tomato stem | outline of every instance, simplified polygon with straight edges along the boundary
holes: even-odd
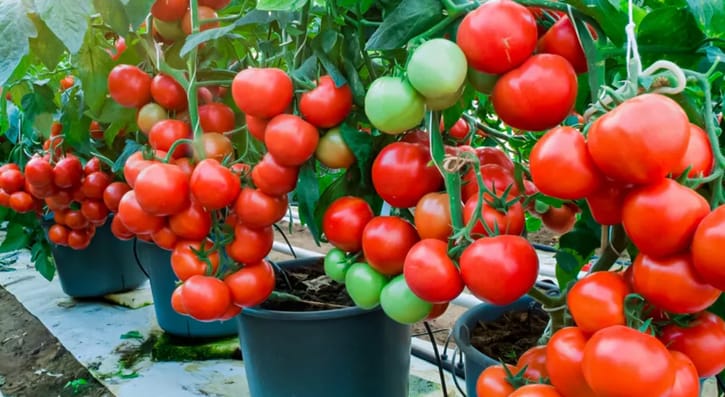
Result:
[[[212,86],[216,85],[221,86],[230,86],[232,83],[232,79],[227,79],[229,80],[213,80],[199,81],[195,82],[195,83],[197,87],[208,86]]]
[[[193,140],[189,139],[177,139],[170,147],[166,155],[163,159],[160,160],[165,163],[169,163],[173,157],[173,154],[178,147],[183,144],[188,144],[193,143]]]
[[[611,235],[606,244],[602,249],[602,253],[598,260],[591,268],[590,273],[609,270],[611,267],[622,254],[627,247],[628,241],[624,228],[620,225],[610,226],[610,231]]]
[[[197,63],[198,47],[194,47],[189,54],[189,59],[187,65],[189,77],[189,83],[187,88],[188,112],[193,134],[195,151],[199,159],[204,159],[205,155],[202,141],[200,136],[204,133],[201,129],[198,109],[197,76]],[[198,0],[190,0],[190,11],[192,34],[200,32],[198,4]]]
[[[109,158],[98,152],[91,149],[90,154],[95,157],[96,157],[104,163],[111,168],[115,167],[114,166],[114,161],[113,161]]]

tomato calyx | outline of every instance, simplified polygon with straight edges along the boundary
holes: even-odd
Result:
[[[523,386],[530,384],[550,384],[548,379],[544,378],[537,381],[532,381],[528,379],[524,376],[528,367],[527,365],[522,366],[521,368],[510,367],[509,365],[502,365],[503,368],[506,374],[505,380],[515,389],[517,389]],[[512,368],[516,369],[516,372],[512,371]],[[504,362],[504,360],[499,359],[500,362]]]

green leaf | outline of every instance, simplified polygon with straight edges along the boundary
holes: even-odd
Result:
[[[314,239],[315,243],[319,245],[321,233],[321,222],[317,222],[315,215],[315,206],[320,200],[320,195],[318,181],[314,168],[314,159],[304,164],[300,169],[298,183],[295,192],[298,202],[299,213],[301,220],[309,229]]]
[[[411,39],[417,35],[425,31],[443,19],[441,4],[438,0],[402,0],[391,13],[386,16],[383,22],[368,40],[366,44],[366,50],[392,50],[403,46]]]
[[[595,19],[599,24],[609,38],[618,46],[623,44],[626,38],[625,27],[628,21],[627,16],[624,10],[619,10],[615,7],[607,0],[570,0],[567,2],[579,11]]]
[[[697,23],[704,33],[710,38],[725,38],[725,3],[721,0],[686,0]]]
[[[582,268],[586,263],[577,253],[567,249],[557,250],[555,255],[556,263],[556,275],[558,284],[564,288],[568,285],[570,281],[576,280],[578,275]]]
[[[149,13],[151,7],[155,0],[121,0],[125,7],[125,11],[129,21],[133,28],[136,29],[144,22],[146,17]],[[125,32],[127,35],[128,31]]]
[[[34,14],[29,15],[34,24],[37,32],[37,37],[30,39],[30,51],[35,56],[49,69],[55,69],[64,54],[65,48],[63,44],[47,26],[45,23]]]
[[[63,127],[64,141],[64,145],[68,145],[83,153],[87,153],[90,148],[90,135],[89,131],[90,119],[83,116],[82,93],[75,87],[64,92],[63,99],[63,106],[60,121]]]
[[[671,7],[652,10],[642,21],[638,27],[637,37],[639,45],[653,45],[660,44],[666,47],[663,51],[665,54],[667,47],[691,48],[703,39],[703,35],[698,27],[693,15],[684,8]]]
[[[33,261],[35,268],[43,277],[49,281],[51,281],[54,277],[56,267],[50,246],[43,235],[42,240],[38,240],[31,248],[31,260]]]
[[[338,6],[343,7],[351,11],[356,11],[359,6],[360,12],[363,13],[367,12],[370,8],[375,2],[375,0],[338,0],[337,3]]]
[[[302,8],[307,2],[307,0],[258,0],[256,9],[260,10],[269,11],[294,11]]]
[[[540,218],[532,216],[527,213],[525,218],[526,222],[525,224],[527,233],[533,233],[538,231],[542,228],[543,224],[543,222]]]
[[[134,153],[138,152],[142,147],[142,145],[131,139],[127,139],[123,150],[116,160],[111,170],[115,173],[122,169],[127,159]]]
[[[340,127],[342,137],[347,146],[348,146],[355,156],[357,165],[359,169],[362,180],[367,180],[370,175],[371,165],[374,159],[373,154],[373,150],[374,144],[372,136],[366,133],[360,131],[347,123],[343,123]]]
[[[253,24],[264,25],[269,24],[279,19],[279,13],[271,13],[266,11],[252,10],[232,23],[228,25],[199,32],[188,36],[185,41],[179,53],[183,57],[200,44],[204,43],[208,41],[220,38],[230,33],[239,27]]]
[[[8,226],[5,238],[0,246],[0,253],[4,253],[19,250],[27,247],[30,241],[30,236],[22,225],[11,221]]]
[[[327,53],[323,50],[323,46],[322,37],[319,36],[313,40],[312,43],[313,52],[320,62],[325,70],[331,77],[335,83],[336,86],[339,87],[347,83],[347,79],[343,73],[340,70],[336,64],[331,60]]]
[[[79,52],[77,62],[79,75],[84,94],[84,100],[86,105],[90,110],[92,114],[100,114],[106,100],[107,88],[107,77],[113,67],[113,62],[109,55],[104,50],[105,43],[102,34],[90,29],[85,37],[82,47]]]
[[[136,339],[140,340],[144,339],[143,335],[138,331],[136,330],[132,330],[121,335],[119,339]]]
[[[93,13],[93,9],[91,5],[91,0],[35,0],[35,5],[37,13],[45,22],[49,28],[65,45],[71,54],[76,54],[79,50],[84,41],[84,37],[88,28],[88,18]]]
[[[39,128],[36,122],[41,119],[43,119],[42,115],[50,115],[56,111],[56,107],[53,101],[54,95],[53,91],[47,86],[43,86],[35,85],[33,92],[24,96],[21,101],[21,107],[23,110],[23,122],[21,131],[23,135],[28,138],[36,138],[35,133],[36,129],[40,131],[46,130],[46,128]]]
[[[364,84],[356,68],[348,58],[343,58],[343,67],[345,71],[347,78],[348,83],[351,88],[353,95],[353,99],[356,105],[360,106],[364,106],[364,100],[366,92]]]
[[[113,30],[115,32],[122,36],[124,36],[129,32],[130,22],[126,14],[126,10],[121,0],[93,0],[93,5],[96,11],[100,13],[105,23],[107,23]]]
[[[14,0],[0,0],[0,37],[3,37],[0,41],[0,86],[5,84],[13,72],[21,62],[29,50],[28,38],[36,37],[37,33],[34,25],[27,15],[22,1]]]

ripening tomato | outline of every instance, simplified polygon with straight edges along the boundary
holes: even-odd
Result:
[[[70,231],[69,229],[62,225],[57,224],[53,224],[48,230],[48,239],[53,243],[59,245],[64,246],[68,245],[68,238]]]
[[[200,122],[202,130],[207,133],[211,132],[224,133],[235,129],[235,116],[233,110],[228,106],[222,103],[217,102],[213,102],[200,106],[198,110]]]
[[[694,266],[698,273],[710,284],[722,290],[725,290],[725,263],[722,256],[719,252],[725,244],[725,206],[721,205],[702,219],[696,230],[692,240],[691,249]]]
[[[120,217],[114,216],[111,222],[111,231],[114,236],[118,239],[124,241],[131,240],[135,235],[134,233],[129,231],[123,223],[122,223]]]
[[[287,212],[288,206],[288,199],[286,195],[278,196],[269,196],[257,189],[245,187],[240,192],[234,206],[235,212],[239,218],[240,222],[251,228],[261,228],[269,226],[281,220]]]
[[[523,377],[531,381],[536,382],[549,378],[547,367],[547,345],[539,345],[531,348],[522,354],[517,361],[516,367],[521,369],[526,368]]]
[[[541,131],[554,127],[566,119],[574,106],[577,94],[577,76],[570,64],[561,56],[550,54],[539,54],[531,57],[520,66],[504,75],[497,81],[492,94],[492,103],[497,114],[502,121],[514,128],[532,131]]]
[[[155,163],[140,172],[135,182],[134,188],[136,195],[136,199],[143,209],[150,214],[160,216],[172,215],[182,211],[189,206],[189,198],[190,188],[189,177],[177,166],[173,164]]]
[[[152,34],[156,40],[165,43],[170,44],[180,40],[183,40],[186,36],[181,27],[180,21],[175,21],[171,22],[167,21],[163,21],[157,18],[152,18]],[[178,53],[179,50],[166,51],[166,60],[171,66],[178,60],[174,58]]]
[[[359,252],[362,248],[362,237],[364,229],[367,224],[373,217],[373,212],[369,204],[364,200],[360,198],[352,196],[344,196],[334,201],[326,210],[323,216],[322,225],[322,230],[330,244],[346,252]]]
[[[150,234],[164,226],[166,223],[165,218],[150,214],[143,209],[138,202],[134,190],[130,190],[124,194],[119,203],[117,216],[126,228],[131,232],[138,234]]]
[[[154,101],[167,110],[179,112],[185,110],[188,105],[186,93],[183,87],[172,77],[162,74],[158,74],[151,81],[150,91]]]
[[[606,327],[595,333],[587,343],[584,352],[582,363],[582,368],[586,381],[597,396],[618,397],[668,397],[674,383],[675,375],[675,368],[668,350],[662,343],[652,336],[621,325]]]
[[[508,374],[502,365],[491,365],[493,366],[486,367],[477,378],[476,387],[477,396],[496,397],[507,397],[516,390],[508,381]],[[511,374],[515,374],[519,371],[513,366],[506,364],[508,370]]]
[[[493,207],[484,201],[481,207],[480,213],[475,225],[471,231],[474,236],[485,236],[503,234],[519,235],[523,232],[525,224],[525,219],[523,207],[518,201],[514,203],[504,211],[498,209]],[[478,196],[472,196],[466,202],[463,208],[463,220],[466,225],[472,221],[478,202]]]
[[[223,279],[231,291],[233,303],[240,307],[253,307],[265,301],[273,291],[275,286],[275,276],[273,267],[267,262],[262,260],[258,262],[246,265],[241,269]]]
[[[636,257],[632,266],[634,283],[634,292],[641,294],[649,302],[669,312],[679,314],[687,314],[699,312],[711,306],[720,297],[720,290],[710,285],[696,273],[689,253],[683,253],[659,259],[641,253]]]
[[[118,212],[118,206],[121,199],[126,192],[130,190],[130,186],[123,182],[111,182],[105,189],[102,197],[104,203],[108,209],[112,212]]]
[[[696,368],[693,363],[685,354],[675,351],[670,351],[671,356],[675,369],[675,380],[669,397],[700,397],[700,379]]]
[[[550,206],[548,210],[543,214],[541,216],[543,223],[549,230],[559,234],[564,234],[572,230],[577,220],[576,215],[575,206],[566,204],[559,207]]]
[[[192,202],[186,209],[170,216],[168,220],[170,230],[180,238],[193,241],[197,241],[205,239],[211,230],[212,220],[210,213],[205,210],[199,203]]]
[[[149,102],[140,108],[137,114],[137,125],[144,134],[148,135],[154,125],[161,121],[169,118],[169,117],[165,109],[160,105],[153,102]]]
[[[622,208],[626,195],[629,191],[629,189],[617,183],[605,180],[600,186],[598,190],[586,197],[586,201],[593,216],[594,220],[603,225],[615,225],[622,222]]]
[[[232,242],[226,246],[226,252],[229,257],[237,262],[245,264],[253,264],[258,262],[265,258],[271,250],[274,242],[274,233],[271,226],[259,227],[252,228],[240,222],[234,226],[234,238]]]
[[[607,327],[626,324],[624,308],[625,298],[630,292],[630,288],[621,274],[605,271],[593,273],[580,280],[572,287],[567,295],[567,304],[574,321],[583,332],[590,334]],[[594,306],[598,310],[591,310]]]
[[[303,118],[310,123],[319,128],[331,128],[337,126],[345,119],[352,109],[353,101],[352,91],[347,82],[338,88],[331,76],[325,75],[320,78],[315,88],[301,95],[299,104],[300,112]]]
[[[673,178],[679,178],[689,167],[688,177],[692,178],[708,176],[712,173],[714,162],[712,148],[709,137],[706,132],[695,124],[690,123],[690,136],[685,155],[680,159],[679,166],[673,170]]]
[[[264,136],[265,130],[269,120],[261,118],[254,117],[248,114],[245,114],[245,120],[249,133],[255,138],[260,141],[264,142]]]
[[[208,132],[203,134],[201,137],[201,142],[204,149],[204,158],[209,158],[214,159],[220,162],[227,158],[232,158],[234,153],[234,148],[231,140],[221,133]],[[195,154],[195,158],[199,158],[199,156]]]
[[[402,142],[396,142],[386,146],[377,156],[372,167],[372,182],[377,193],[393,207],[404,208],[413,207],[427,193],[438,191],[444,181],[437,168],[430,164],[431,158],[429,152],[420,145]]]
[[[378,216],[370,220],[364,228],[362,236],[362,248],[364,257],[369,265],[380,273],[389,276],[393,276],[402,273],[403,265],[409,250],[419,239],[416,229],[407,221],[395,216]]]
[[[24,188],[25,182],[25,178],[22,172],[18,170],[14,169],[8,169],[0,174],[0,186],[6,193],[11,194],[20,191]]]
[[[469,65],[479,71],[491,74],[500,74],[508,71],[518,66],[530,57],[536,47],[538,37],[536,20],[529,10],[511,0],[498,0],[485,3],[465,16],[458,29],[456,39],[458,44],[465,54]]]
[[[588,339],[582,331],[576,327],[566,327],[555,332],[551,337],[546,347],[546,368],[549,379],[563,397],[597,397],[588,385],[584,377],[581,366],[586,343]]]
[[[71,75],[67,75],[60,80],[60,85],[61,91],[64,91],[70,88],[74,85],[75,81],[74,77]]]
[[[217,160],[211,159],[204,159],[195,167],[190,179],[190,188],[193,198],[204,207],[210,210],[220,209],[232,205],[236,200],[241,188],[239,177],[223,166]]]
[[[196,275],[185,281],[181,295],[183,306],[191,317],[200,321],[212,321],[217,320],[223,316],[227,311],[232,302],[231,292],[226,284],[221,280],[215,277],[208,276]]]
[[[334,169],[348,168],[354,163],[356,159],[354,154],[348,146],[343,137],[339,128],[331,129],[320,138],[315,153],[318,160],[324,165],[329,168]]]
[[[151,13],[153,17],[165,21],[179,21],[184,15],[189,6],[189,0],[156,0],[151,7]]]
[[[577,73],[585,73],[588,69],[586,58],[575,29],[571,21],[568,16],[564,16],[552,25],[543,36],[539,39],[538,46],[538,52],[543,53],[556,54],[565,58],[572,66]]]
[[[279,164],[289,166],[299,166],[311,158],[315,152],[319,139],[319,135],[318,131],[315,127],[298,116],[294,115],[283,114],[275,117],[269,121],[265,130],[264,137],[264,141],[268,151],[275,159]]]
[[[282,196],[294,190],[296,186],[299,173],[299,167],[290,167],[279,165],[271,154],[267,153],[263,157],[261,161],[254,166],[251,172],[252,181],[259,190],[270,196]]]
[[[255,118],[270,119],[286,111],[292,102],[294,91],[292,80],[283,70],[275,68],[247,68],[236,75],[232,83],[232,96],[235,103],[241,111]]]
[[[443,38],[436,38],[427,41],[414,50],[406,66],[407,75],[411,85],[423,96],[427,99],[438,99],[452,96],[459,92],[467,76],[467,63],[465,54],[458,45],[451,41]]]
[[[540,191],[544,194],[562,199],[581,199],[593,193],[602,184],[604,177],[595,165],[588,151],[584,137],[579,131],[571,127],[561,126],[549,130],[534,146],[530,155],[530,167],[532,179]],[[567,178],[561,178],[564,174]]]
[[[218,18],[218,14],[216,12],[213,8],[203,6],[199,6],[197,10],[197,16],[199,21],[208,20],[213,20]],[[181,19],[181,29],[186,35],[190,35],[192,32],[192,25],[190,9],[189,11],[188,9]],[[202,23],[199,27],[199,32],[204,31],[210,29],[216,28],[220,26],[220,21],[214,21],[210,22]]]
[[[410,83],[401,77],[385,76],[376,79],[370,86],[365,97],[365,113],[373,126],[382,132],[393,135],[397,135],[416,127],[422,122],[425,111],[425,103],[423,97],[414,89]]]
[[[109,74],[108,79],[108,88],[110,96],[119,104],[124,107],[134,108],[138,108],[151,101],[151,91],[150,93],[151,78],[147,73],[135,66],[131,65],[122,64],[114,67]]]
[[[192,132],[189,124],[179,120],[169,119],[167,120],[162,120],[153,125],[148,135],[149,143],[153,149],[164,151],[168,151],[177,140],[182,139],[192,139]],[[190,153],[190,147],[187,143],[176,146],[172,156],[176,158],[185,156]]]
[[[492,197],[503,198],[507,190],[506,199],[508,200],[519,195],[519,189],[516,185],[513,172],[506,169],[496,164],[485,164],[480,167],[481,176],[487,189],[492,195],[487,193],[482,196],[486,199],[491,199]],[[467,201],[473,197],[478,197],[479,189],[477,178],[474,170],[470,169],[463,177],[462,195],[463,199]]]
[[[699,314],[686,326],[680,326],[673,323],[663,328],[660,339],[669,349],[683,353],[692,361],[696,368],[700,378],[714,376],[725,369],[725,321],[713,313],[705,311]]]
[[[415,227],[421,239],[425,239],[432,238],[447,242],[453,231],[452,226],[449,195],[447,193],[431,192],[423,196],[416,205],[414,213],[414,217]]]
[[[215,274],[219,265],[219,252],[209,250],[213,247],[211,241],[204,240],[204,247],[206,258],[201,257],[194,252],[201,251],[202,245],[202,241],[179,240],[174,247],[171,254],[171,266],[177,278],[183,282],[195,275],[211,275]]]
[[[707,200],[694,190],[681,185],[670,179],[664,179],[657,183],[636,188],[625,197],[622,212],[623,225],[627,234],[640,252],[651,256],[662,257],[684,251],[689,247],[696,229],[703,218],[711,212]]]
[[[656,182],[677,169],[687,150],[690,133],[690,124],[686,114],[676,102],[668,97],[658,94],[644,94],[627,100],[594,122],[589,129],[587,146],[596,165],[605,175],[619,182],[645,184]]]
[[[463,291],[464,283],[460,271],[448,254],[448,243],[435,239],[426,239],[418,242],[411,247],[404,261],[403,272],[406,282],[411,291],[422,300],[432,303],[443,303],[451,301]]]
[[[517,389],[508,396],[511,397],[562,397],[560,393],[553,386],[546,384],[527,384]]]
[[[474,296],[497,305],[505,305],[513,302],[520,298],[529,291],[536,281],[539,267],[539,261],[536,252],[529,242],[523,237],[511,235],[502,235],[493,237],[484,237],[477,240],[464,250],[459,262],[464,282]],[[493,273],[497,277],[490,277]]]

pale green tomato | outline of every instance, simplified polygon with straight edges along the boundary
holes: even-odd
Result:
[[[379,305],[381,292],[388,281],[387,277],[378,272],[365,263],[354,263],[347,271],[345,278],[346,289],[349,295],[357,306],[364,309],[373,309]]]
[[[462,95],[464,86],[462,86],[456,93],[450,96],[438,98],[426,98],[426,105],[428,109],[436,111],[437,110],[443,110],[449,108],[457,103],[461,96]]]
[[[414,51],[407,66],[407,74],[411,84],[417,91],[427,99],[450,97],[457,92],[466,80],[467,72],[467,63],[465,55],[455,42],[441,38],[436,38],[424,43]]]
[[[327,276],[337,282],[344,283],[347,270],[350,268],[351,264],[347,262],[346,253],[338,248],[332,248],[324,258],[324,270]]]
[[[365,98],[365,113],[374,127],[387,134],[397,135],[420,125],[425,113],[425,103],[423,98],[410,84],[407,80],[399,77],[385,76],[377,79],[371,84]]]
[[[413,324],[426,318],[431,312],[434,305],[419,298],[411,291],[406,282],[403,274],[392,279],[383,289],[380,298],[380,303],[387,316],[396,321],[403,324]]]
[[[478,71],[472,68],[468,68],[468,80],[473,87],[478,91],[485,94],[491,94],[496,83],[499,77],[499,75],[490,74]]]
[[[137,115],[137,125],[143,133],[148,134],[152,127],[158,122],[169,118],[166,110],[160,105],[153,102],[149,102],[140,109]]]

